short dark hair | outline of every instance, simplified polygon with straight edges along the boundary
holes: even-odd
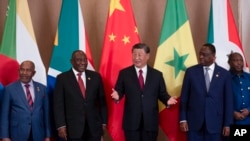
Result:
[[[205,46],[209,48],[209,50],[213,53],[211,54],[216,54],[216,49],[214,45],[210,43],[206,43],[202,45]]]
[[[134,49],[144,49],[145,53],[149,54],[150,53],[150,49],[148,45],[144,43],[139,43],[135,44],[132,48],[132,53]]]
[[[237,55],[236,54],[242,57],[243,58],[241,54],[237,52],[231,52],[228,56],[228,63],[230,63],[231,62],[233,57],[235,56],[233,55]]]

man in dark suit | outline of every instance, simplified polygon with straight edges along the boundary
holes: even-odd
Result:
[[[46,92],[46,87],[38,82],[31,80],[35,73],[35,64],[31,61],[25,61],[21,63],[19,70],[19,80],[10,84],[5,87],[4,92],[2,99],[1,112],[1,118],[0,122],[1,126],[0,131],[0,135],[3,141],[41,141],[48,140],[51,135],[50,123],[49,112],[49,105],[48,96]]]
[[[69,141],[100,141],[103,134],[103,126],[105,126],[107,118],[107,112],[104,91],[103,85],[101,77],[97,72],[86,70],[88,64],[86,55],[82,50],[77,50],[73,52],[71,60],[72,69],[57,76],[55,88],[53,101],[54,107],[54,112],[55,122],[59,137]]]
[[[126,141],[156,141],[158,133],[158,99],[166,105],[171,105],[176,103],[177,101],[173,98],[168,95],[162,73],[159,71],[147,65],[148,60],[150,55],[150,49],[147,45],[142,43],[138,43],[133,46],[132,51],[132,57],[133,65],[126,68],[120,71],[115,87],[111,96],[116,102],[120,99],[125,95],[125,99],[123,123],[123,127],[125,134]]]
[[[183,82],[181,93],[180,122],[180,126],[181,130],[188,133],[188,141],[220,141],[222,135],[229,136],[230,126],[233,122],[233,99],[231,81],[231,77],[229,72],[215,63],[215,58],[216,50],[214,45],[210,44],[204,44],[201,48],[199,52],[199,64],[191,67],[186,70]],[[206,75],[208,77],[206,80]]]

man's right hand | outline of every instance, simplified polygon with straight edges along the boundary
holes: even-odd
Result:
[[[180,130],[184,132],[186,132],[190,129],[188,129],[188,125],[186,121],[182,121],[184,122],[180,122]]]
[[[111,90],[113,91],[111,95],[112,99],[115,99],[113,100],[117,101],[119,100],[119,96],[116,90],[114,89]]]
[[[67,141],[67,131],[66,127],[62,127],[58,129],[58,136],[63,139]]]
[[[11,141],[11,139],[9,138],[3,138],[2,141]]]

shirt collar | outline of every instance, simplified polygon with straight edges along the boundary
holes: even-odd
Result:
[[[208,69],[213,71],[215,68],[215,63],[214,63],[209,66],[203,66],[204,70],[206,68],[210,68]]]
[[[78,72],[78,71],[73,68],[72,69],[76,77],[78,75],[76,74],[80,73],[80,72]],[[86,71],[82,72],[81,71],[82,75],[86,74],[85,73],[85,72]]]
[[[147,65],[143,66],[145,67],[139,68],[135,66],[136,72],[139,72],[139,70],[143,70],[141,71],[145,72],[146,75],[147,69]]]

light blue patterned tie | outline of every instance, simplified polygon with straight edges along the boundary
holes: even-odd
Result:
[[[210,81],[209,72],[208,74],[209,68],[207,66],[205,69],[205,80],[207,91],[208,92],[210,85]]]

